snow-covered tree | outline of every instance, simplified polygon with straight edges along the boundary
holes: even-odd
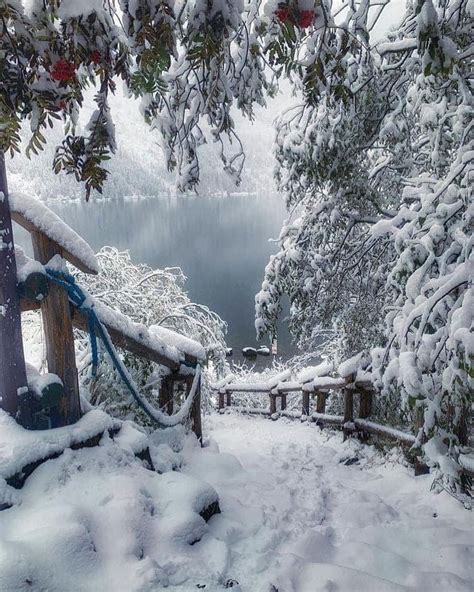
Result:
[[[457,456],[466,443],[473,370],[472,297],[473,258],[472,253],[473,106],[469,59],[473,43],[472,10],[464,3],[420,0],[409,7],[400,27],[389,34],[387,39],[371,47],[365,19],[359,19],[353,33],[368,50],[346,58],[351,65],[344,77],[350,98],[337,100],[328,84],[314,104],[307,95],[301,79],[302,102],[283,114],[277,126],[277,176],[294,214],[282,230],[279,251],[270,261],[256,302],[258,331],[272,331],[282,293],[290,295],[292,328],[302,344],[314,344],[322,329],[332,329],[340,334],[342,355],[379,344],[386,348],[374,350],[374,363],[386,393],[396,391],[406,409],[420,408],[424,413],[418,439],[428,460],[441,469],[443,484],[455,490],[459,486]]]
[[[376,56],[369,46],[369,32],[378,14],[371,13],[369,4],[362,3],[357,10],[349,9],[342,22],[335,21],[330,6],[322,3],[320,7],[322,16],[301,47],[297,63],[305,63],[306,69],[297,68],[298,76],[294,78],[299,100],[284,112],[277,123],[276,143],[277,179],[280,188],[286,195],[291,217],[282,230],[279,240],[281,249],[268,263],[262,288],[256,299],[257,331],[272,332],[280,307],[282,293],[288,294],[291,303],[290,326],[302,347],[312,348],[320,341],[321,333],[333,329],[342,338],[340,354],[343,358],[381,339],[386,276],[391,260],[391,248],[387,241],[372,238],[369,233],[370,226],[381,218],[391,215],[399,201],[395,187],[397,173],[376,174],[373,166],[382,147],[378,145],[380,124],[391,105],[391,89],[399,74],[389,73],[381,80],[381,69]]]

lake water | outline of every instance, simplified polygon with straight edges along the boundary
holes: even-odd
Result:
[[[206,305],[220,315],[229,325],[227,344],[234,349],[236,359],[241,359],[241,347],[257,345],[254,327],[254,297],[260,287],[265,266],[276,247],[269,239],[277,237],[286,214],[283,199],[276,195],[233,195],[226,197],[202,196],[166,196],[144,198],[100,200],[88,202],[52,200],[47,204],[97,251],[106,244],[130,251],[133,261],[146,263],[152,267],[180,266],[188,279],[186,288],[192,300]],[[285,358],[296,352],[283,322],[278,327],[279,356]],[[20,244],[26,242],[25,234],[17,231],[16,236]],[[270,359],[259,357],[259,363],[268,363]]]

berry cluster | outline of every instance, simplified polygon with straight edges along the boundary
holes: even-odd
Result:
[[[310,27],[313,23],[315,18],[315,14],[313,10],[306,10],[300,11],[296,9],[292,9],[288,6],[283,6],[279,5],[281,6],[275,11],[275,15],[281,23],[290,23],[302,29]]]
[[[76,72],[76,68],[74,64],[62,58],[61,57],[54,65],[51,71],[51,76],[54,80],[59,81],[68,81],[74,78]]]
[[[100,63],[102,58],[101,53],[97,50],[93,50],[90,54],[90,62],[96,65]]]

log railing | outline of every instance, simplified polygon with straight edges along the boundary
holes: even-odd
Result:
[[[259,408],[233,407],[247,413],[274,416],[298,417],[314,421],[323,427],[325,424],[341,426],[346,436],[353,435],[361,435],[365,437],[370,434],[399,441],[404,444],[413,445],[416,439],[414,435],[369,420],[372,413],[374,390],[369,374],[352,374],[346,377],[318,377],[305,383],[286,380],[273,385],[266,383],[234,383],[232,378],[222,380],[211,387],[218,397],[218,407],[220,411],[232,407],[232,396],[237,393],[262,394],[267,395],[270,403],[266,409]],[[343,397],[343,415],[335,415],[326,413],[326,402],[330,392]],[[301,396],[301,412],[287,412],[287,396],[291,394]],[[358,407],[359,412],[356,418],[354,409],[357,398],[359,403]]]

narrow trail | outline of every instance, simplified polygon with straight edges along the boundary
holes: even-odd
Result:
[[[190,471],[210,482],[219,493],[223,513],[210,521],[211,535],[226,543],[228,550],[226,574],[234,589],[244,592],[387,592],[405,590],[420,592],[470,592],[473,588],[474,529],[473,515],[446,494],[436,495],[430,492],[432,476],[413,477],[413,471],[396,461],[385,461],[375,449],[352,440],[343,443],[341,434],[322,431],[313,424],[245,417],[229,414],[207,418],[206,431],[211,437],[208,462],[205,454],[197,455]],[[215,455],[216,445],[223,454]]]

